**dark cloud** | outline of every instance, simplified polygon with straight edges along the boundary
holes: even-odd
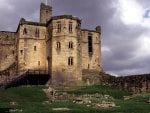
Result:
[[[147,33],[149,29],[142,27],[139,25],[127,25],[123,23],[121,19],[119,14],[117,13],[118,7],[118,0],[114,1],[115,0],[53,0],[47,2],[53,6],[53,15],[57,15],[70,14],[78,17],[83,20],[82,21],[82,26],[83,28],[94,29],[97,25],[101,25],[102,27],[102,48],[103,48],[102,52],[103,66],[104,70],[115,74],[123,75],[139,73],[146,73],[150,72],[149,70],[150,64],[150,56],[148,53],[144,53],[148,55],[142,55],[140,48],[143,46],[137,41],[141,35]],[[40,20],[39,19],[39,8],[41,1],[43,2],[46,0],[0,0],[0,27],[1,25],[0,30],[10,30],[15,31],[17,27],[19,20],[23,17],[29,20],[36,21]],[[137,0],[141,5],[142,7],[147,8],[148,8],[150,4],[149,0]]]

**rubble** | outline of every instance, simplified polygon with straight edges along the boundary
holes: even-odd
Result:
[[[104,95],[99,93],[91,94],[78,95],[72,94],[68,94],[67,92],[63,91],[57,91],[54,89],[50,87],[46,90],[45,91],[47,94],[49,98],[49,102],[64,102],[71,101],[75,104],[84,104],[88,107],[96,108],[98,109],[105,108],[109,108],[116,107],[115,103],[114,102],[114,98],[112,96],[108,95]]]

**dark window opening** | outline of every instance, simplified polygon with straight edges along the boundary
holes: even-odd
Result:
[[[73,57],[69,57],[68,60],[68,66],[72,66],[73,64]]]
[[[89,70],[90,66],[88,63],[88,68]]]
[[[61,43],[59,42],[57,42],[57,49],[61,49]]]
[[[69,48],[72,49],[73,47],[73,42],[69,42]]]
[[[93,46],[92,41],[93,43],[92,36],[88,36],[88,51],[91,55],[93,52]]]
[[[39,37],[40,32],[38,28],[36,28],[35,33],[35,37]]]
[[[34,51],[38,50],[37,49],[36,45],[35,47],[34,45]]]
[[[24,28],[23,33],[23,35],[27,34],[27,30],[28,29]]]
[[[20,50],[20,54],[23,55],[23,50]]]
[[[38,61],[38,66],[40,66],[40,61]]]
[[[72,22],[69,22],[69,32],[72,33]]]
[[[59,21],[57,24],[57,32],[60,33],[61,31],[61,23]]]
[[[13,56],[15,53],[14,49],[12,52]]]
[[[7,35],[6,38],[7,39],[10,37]]]

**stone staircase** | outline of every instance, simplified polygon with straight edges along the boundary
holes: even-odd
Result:
[[[0,81],[1,79],[0,84],[0,89],[7,89],[7,88],[19,86],[24,85],[45,85],[48,81],[50,77],[48,73],[48,71],[44,70],[28,70],[16,71],[16,70],[13,66],[15,66],[14,63],[12,67],[11,65],[10,67],[12,68],[7,68],[6,70],[0,71],[0,78],[1,76]],[[12,73],[10,72],[14,72],[13,75],[9,75]],[[3,77],[3,81],[2,79]]]
[[[6,82],[1,83],[0,88],[2,89],[6,89],[12,87],[20,85],[18,83],[18,82],[24,79],[28,74],[27,75],[28,71],[27,70],[23,72],[19,72],[17,76],[13,77],[10,77],[9,80],[5,81]]]

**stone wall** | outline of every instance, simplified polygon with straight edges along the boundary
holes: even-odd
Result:
[[[0,32],[0,71],[5,69],[14,63],[16,63],[18,72],[21,72],[29,69],[32,70],[48,70],[51,76],[51,80],[55,83],[65,82],[80,81],[82,80],[82,70],[85,69],[100,71],[102,70],[101,61],[101,44],[100,33],[101,35],[100,27],[98,27],[94,30],[81,30],[81,20],[78,18],[71,15],[52,16],[52,7],[49,6],[42,3],[40,11],[40,22],[35,22],[27,21],[22,18],[19,23],[16,33],[8,32]],[[92,44],[93,48],[91,53],[88,52],[88,39],[89,33],[92,37]]]
[[[99,85],[103,83],[103,78],[102,77],[104,73],[99,71],[100,70],[95,70],[89,69],[91,70],[87,69],[83,69],[85,70],[82,70],[82,74],[83,74],[82,78],[84,83],[87,83],[85,84],[89,86],[90,85]]]
[[[52,16],[52,7],[50,6],[48,6],[43,3],[41,3],[40,10],[40,22],[43,23],[47,23],[50,19]]]
[[[19,70],[26,69],[32,69],[34,70],[39,69],[46,70],[47,68],[46,48],[46,43],[45,39],[46,35],[46,27],[44,26],[42,26],[37,23],[34,23],[26,22],[22,24],[21,24],[18,31],[19,32],[18,41],[18,52],[17,50],[18,58],[18,62]]]
[[[18,64],[14,63],[12,64],[4,70],[0,71],[0,87],[1,85],[2,84],[6,83],[16,77],[17,73],[17,65]]]
[[[0,33],[0,71],[5,70],[7,68],[16,61],[16,47],[15,43],[16,45],[16,39],[15,41],[16,37],[16,33],[12,32],[8,32],[2,31]]]
[[[88,69],[97,70],[101,71],[102,70],[101,59],[101,42],[100,33],[96,31],[88,30],[84,29],[83,31],[82,29],[82,69]],[[93,48],[92,52],[89,52],[88,47],[88,36],[91,36],[92,38],[92,48]]]
[[[150,92],[150,74],[142,74],[144,75],[140,74],[142,75],[136,75],[124,76],[120,77],[108,76],[110,75],[106,76],[104,74],[103,79],[103,83],[107,85],[114,86],[112,87],[117,87],[121,89],[126,90],[130,92],[137,93],[146,92]]]
[[[51,56],[52,60],[52,66],[51,72],[52,76],[52,80],[55,84],[56,81],[63,82],[72,81],[81,80],[82,76],[81,65],[81,56],[80,52],[81,48],[80,41],[80,37],[78,36],[81,36],[80,28],[81,27],[77,28],[80,23],[75,19],[69,18],[65,18],[62,17],[55,19],[52,20],[52,25],[50,23],[48,29],[51,25],[53,28],[52,31],[52,35],[51,40],[48,41],[53,41],[51,42],[52,46],[52,51],[51,49],[47,49],[49,50],[49,55],[47,56]],[[73,58],[73,65],[68,66],[68,58],[71,57]],[[69,33],[68,29],[69,30],[68,26],[70,21],[72,24],[72,31],[73,32]],[[58,23],[61,23],[61,30],[60,32],[56,31],[58,30]],[[69,42],[72,42],[73,44],[73,48],[69,48]],[[56,47],[58,46],[57,43],[60,43],[60,47]]]

